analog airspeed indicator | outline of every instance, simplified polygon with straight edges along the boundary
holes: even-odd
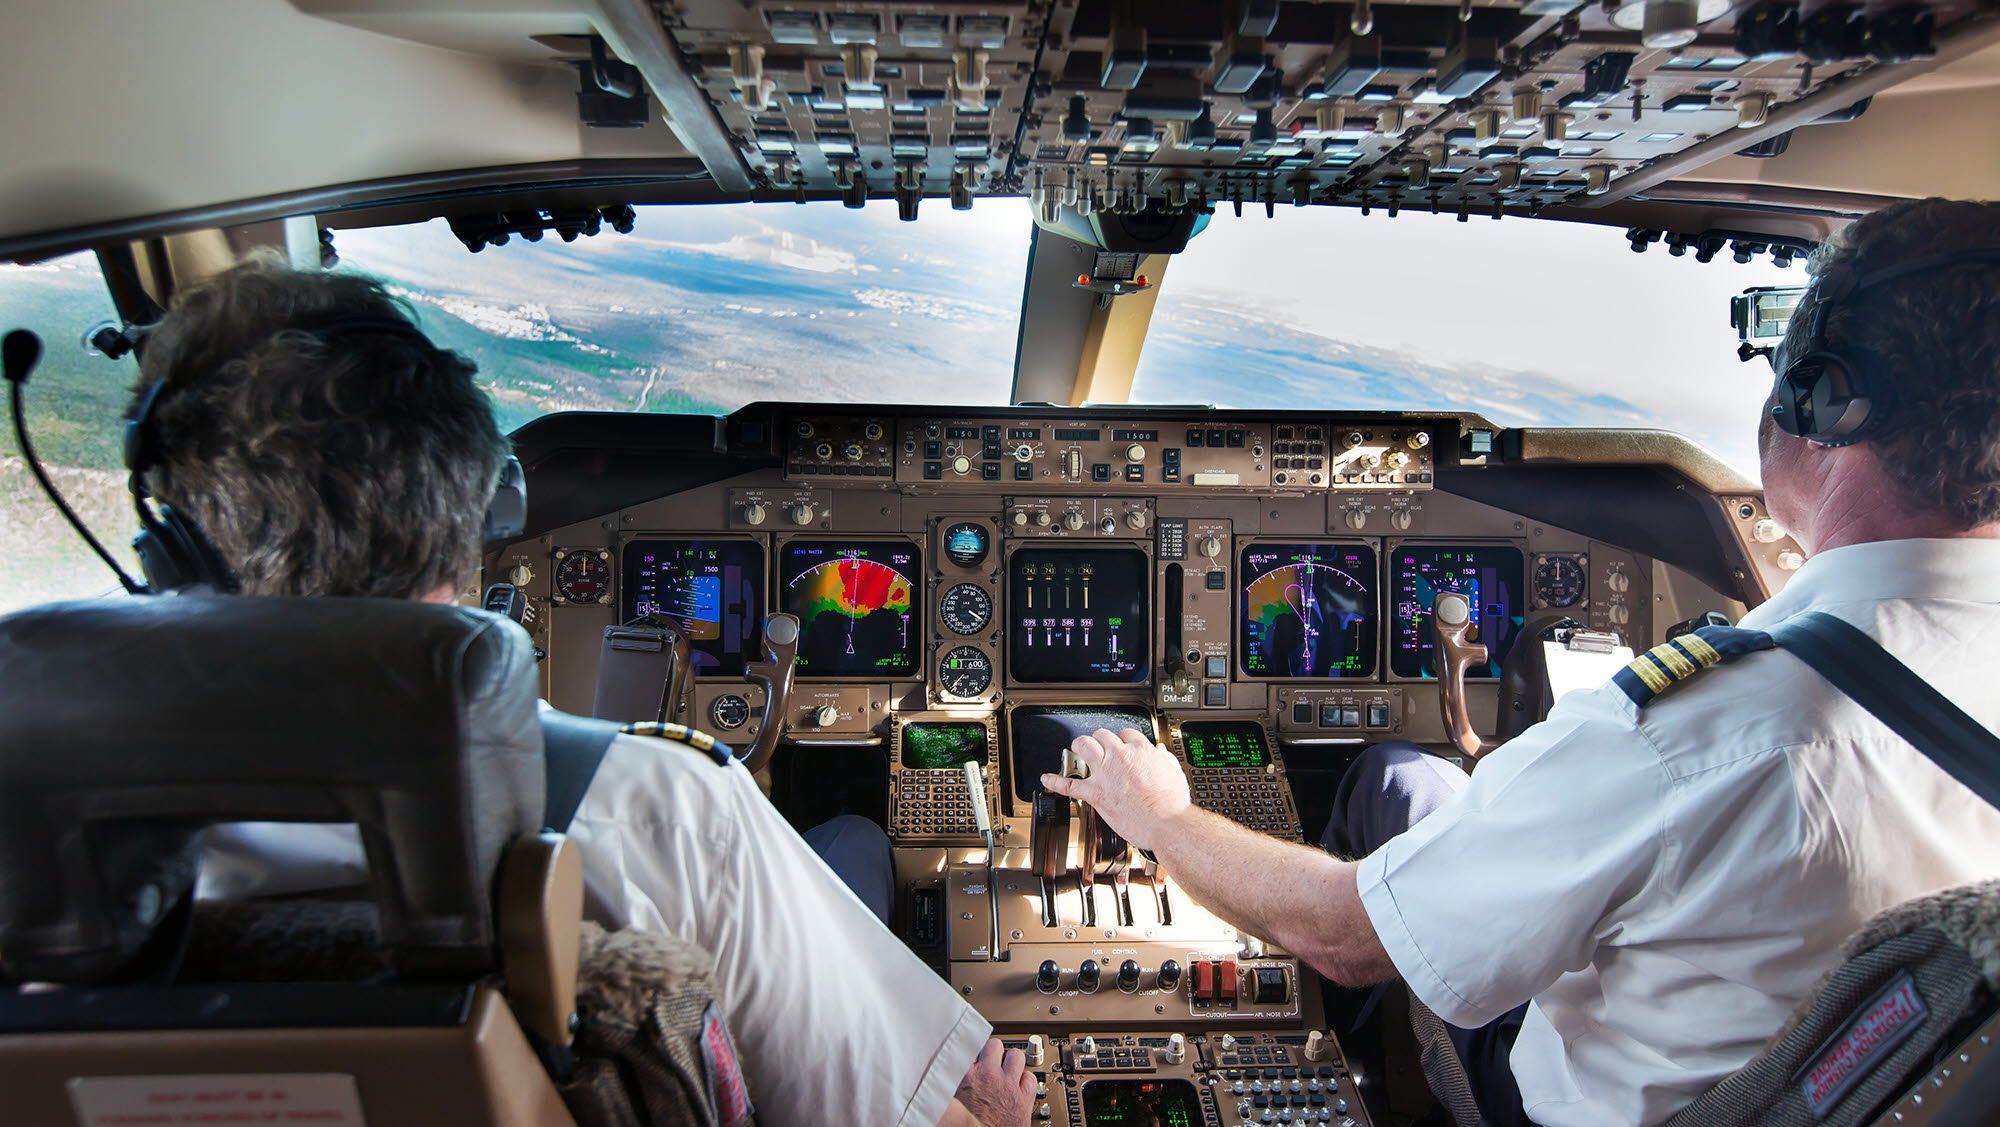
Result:
[[[961,636],[973,636],[986,630],[993,619],[993,602],[990,593],[978,584],[960,583],[947,590],[940,601],[940,619],[945,628]]]
[[[991,685],[993,672],[991,661],[986,652],[974,646],[958,646],[945,653],[940,661],[938,675],[940,688],[945,696],[963,699],[976,698],[984,694]]]

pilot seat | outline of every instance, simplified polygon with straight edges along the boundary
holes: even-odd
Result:
[[[188,597],[57,604],[0,619],[0,1062],[6,1122],[28,1124],[233,1122],[544,1127],[606,1123],[743,1124],[753,1120],[705,952],[665,935],[605,931],[585,922],[578,850],[560,834],[587,778],[616,727],[540,710],[531,640],[515,623],[481,611],[388,600]],[[219,823],[292,822],[355,826],[366,856],[366,884],[265,900],[211,901],[194,898],[204,833]]]

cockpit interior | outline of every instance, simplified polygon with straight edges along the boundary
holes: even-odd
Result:
[[[1019,324],[1007,402],[965,403],[949,370],[898,374],[931,394],[788,399],[795,368],[766,372],[757,397],[716,411],[565,409],[533,412],[509,429],[527,498],[517,530],[487,542],[461,603],[513,621],[531,646],[533,694],[564,714],[691,729],[749,767],[771,805],[800,832],[843,813],[876,822],[891,843],[894,935],[1022,1055],[1037,1084],[1031,1122],[1054,1126],[1467,1123],[1429,1089],[1405,1000],[1337,987],[1297,953],[1240,929],[1182,891],[1174,872],[1040,777],[1080,773],[1070,746],[1099,728],[1141,730],[1172,753],[1197,805],[1288,843],[1318,844],[1344,771],[1371,744],[1402,740],[1469,768],[1656,645],[1741,616],[1779,592],[1808,555],[1769,510],[1756,474],[1685,435],[1641,425],[1545,425],[1463,397],[1393,411],[1343,398],[1337,387],[1217,404],[1134,398],[1133,380],[1190,250],[1227,233],[1216,218],[1317,208],[1392,221],[1599,229],[1642,255],[1791,265],[1856,218],[1904,197],[1992,198],[2000,181],[2000,9],[1987,0],[1859,4],[1750,0],[1320,0],[923,2],[840,0],[308,0],[143,5],[10,3],[0,73],[11,109],[0,135],[0,297],[67,255],[101,269],[106,323],[56,326],[116,360],[184,289],[257,247],[312,270],[367,233],[442,220],[476,264],[551,238],[583,247],[646,237],[646,216],[739,205],[923,219],[1026,202]],[[140,1115],[148,1076],[342,1072],[100,1052],[90,1039],[214,1034],[180,995],[102,1028],[85,1011],[0,1001],[0,1087],[23,1093],[24,1124],[195,1123]],[[1964,1081],[2000,1026],[1986,1020],[1901,1075],[1849,1123],[1989,1123],[2000,1102]],[[469,1067],[417,1114],[364,1084],[352,1123],[571,1124],[574,1110]],[[1713,333],[1718,366],[1779,338],[1797,287],[1756,290],[1666,334]],[[1598,284],[1520,260],[1488,301],[1513,308],[1520,334],[1559,333],[1566,290]],[[6,486],[54,528],[13,444]],[[1322,270],[1369,271],[1337,246],[1299,246]],[[94,359],[98,396],[128,393],[131,371]],[[92,504],[86,471],[57,471],[58,485]],[[1459,331],[1458,309],[1425,309],[1438,335]],[[130,516],[118,475],[99,510]],[[505,1003],[461,1020],[507,1023]],[[29,992],[1,959],[0,990]],[[355,1033],[337,1006],[312,1017]]]

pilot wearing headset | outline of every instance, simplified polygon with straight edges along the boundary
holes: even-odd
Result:
[[[1248,932],[1281,944],[1344,985],[1401,980],[1448,1024],[1487,1122],[1565,1127],[1658,1123],[1751,1059],[1839,957],[1840,944],[1873,915],[1905,900],[2000,873],[2000,816],[1788,652],[1767,650],[1724,667],[1737,641],[1815,609],[1857,626],[1986,727],[2000,720],[2000,396],[2000,204],[1926,200],[1897,204],[1855,222],[1814,255],[1813,283],[1774,362],[1778,376],[1759,435],[1768,508],[1811,556],[1785,587],[1712,645],[1683,638],[1646,654],[1610,686],[1565,697],[1543,722],[1481,759],[1473,775],[1407,744],[1372,747],[1344,780],[1323,852],[1257,834],[1191,805],[1187,781],[1171,755],[1138,733],[1101,731],[1074,744],[1089,778],[1043,777],[1045,787],[1088,801],[1129,842],[1152,850],[1193,898]]]
[[[153,590],[200,588],[267,596],[364,596],[453,602],[477,570],[484,534],[523,515],[522,477],[464,358],[432,346],[379,284],[357,275],[289,271],[274,260],[251,260],[183,293],[147,340],[126,446],[144,531],[135,544]],[[987,1038],[991,1027],[882,925],[887,906],[866,906],[778,814],[740,765],[664,750],[658,741],[624,734],[612,740],[571,821],[593,913],[608,925],[670,930],[714,955],[719,996],[740,1048],[760,1121],[774,1125],[845,1122],[926,1127],[1026,1127],[1035,1091],[1021,1054]],[[365,863],[353,828],[262,825],[223,827],[205,853],[198,895],[231,897],[295,893],[365,881]],[[887,901],[888,848],[877,829],[880,897]],[[847,828],[837,826],[822,845],[838,851]]]

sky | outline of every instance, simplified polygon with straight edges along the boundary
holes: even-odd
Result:
[[[1803,284],[1803,267],[1777,268],[1767,255],[1748,264],[1735,264],[1726,251],[1708,264],[1671,256],[1658,244],[1644,254],[1632,253],[1621,228],[1550,221],[1453,217],[1406,211],[1392,220],[1379,208],[1366,218],[1353,209],[1282,208],[1269,220],[1258,207],[1237,218],[1225,207],[1168,267],[1156,320],[1173,317],[1178,303],[1205,298],[1250,302],[1304,330],[1342,341],[1409,354],[1434,363],[1481,365],[1532,375],[1582,393],[1607,393],[1659,414],[1659,425],[1701,438],[1753,475],[1755,420],[1772,378],[1767,364],[1738,362],[1728,316],[1729,298],[1750,286]]]

